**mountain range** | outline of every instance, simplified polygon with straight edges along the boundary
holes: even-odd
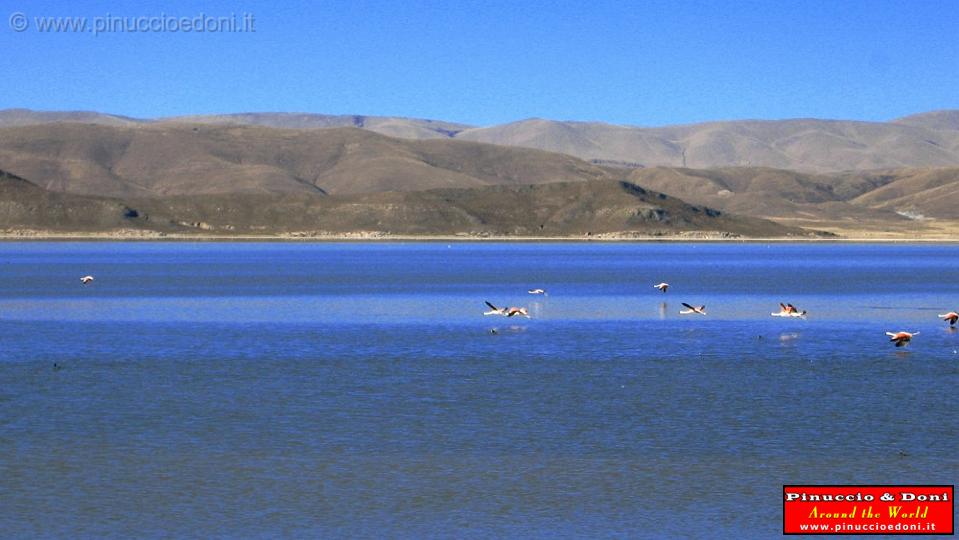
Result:
[[[0,128],[59,122],[91,123],[115,126],[173,125],[177,124],[248,125],[289,129],[321,129],[353,127],[395,137],[414,139],[452,139],[543,150],[571,155],[584,160],[629,167],[667,166],[697,168],[737,166],[759,166],[811,172],[830,172],[895,168],[959,166],[959,110],[947,110],[922,113],[885,122],[808,119],[770,120],[743,120],[660,127],[634,127],[595,122],[580,122],[531,119],[499,125],[477,127],[453,122],[378,116],[283,113],[252,113],[184,116],[154,119],[139,119],[93,112],[42,112],[23,109],[0,110]]]
[[[718,123],[648,129],[585,123],[536,120],[483,128],[438,121],[380,117],[258,113],[145,120],[90,112],[40,112],[11,108],[0,112],[0,169],[6,171],[0,197],[0,228],[140,228],[169,231],[184,229],[222,232],[387,231],[393,234],[548,236],[607,234],[672,235],[692,231],[748,236],[795,236],[814,231],[947,237],[959,219],[959,160],[949,156],[959,153],[959,110],[925,113],[883,123],[806,120]],[[778,167],[737,163],[738,157],[752,152],[762,161],[785,164]],[[686,154],[679,164],[671,163],[677,150]],[[82,226],[75,216],[91,217]]]

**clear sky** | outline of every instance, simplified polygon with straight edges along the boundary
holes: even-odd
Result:
[[[84,109],[141,117],[253,111],[274,111],[409,116],[485,125],[535,117],[563,120],[596,120],[622,124],[657,125],[727,119],[808,117],[883,120],[926,110],[959,108],[959,0],[694,1],[425,1],[303,0],[272,2],[128,2],[1,0],[0,6],[0,108],[21,107],[50,110]],[[253,32],[183,32],[163,31],[119,31],[123,26],[156,25],[159,18],[201,17],[253,16]],[[114,31],[40,31],[38,17],[87,17],[87,28],[112,24]]]

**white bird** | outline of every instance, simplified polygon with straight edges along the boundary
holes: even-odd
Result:
[[[84,284],[88,284],[94,281],[94,277],[90,275],[88,275],[81,278],[80,277],[80,281]]]
[[[706,315],[706,310],[705,312],[706,307],[705,305],[699,306],[693,306],[686,303],[682,303],[682,305],[689,309],[678,312],[681,314],[695,314]]]
[[[946,314],[937,315],[945,321],[949,323],[951,327],[956,325],[959,320],[959,313],[953,311]]]
[[[491,310],[483,313],[486,315],[499,315],[509,317],[520,315],[530,318],[527,309],[523,307],[515,307],[499,308],[487,301],[485,303],[489,306]]]
[[[919,334],[921,332],[911,332],[900,331],[895,333],[891,332],[886,332],[886,335],[890,336],[890,342],[895,342],[895,347],[902,347],[906,345],[911,341],[912,337]]]
[[[544,289],[540,288],[534,288],[536,289],[532,289],[528,290],[528,294],[536,295],[538,294],[547,295],[546,291]]]
[[[656,285],[653,285],[653,287],[658,289],[663,293],[667,292],[668,289],[670,285],[668,283],[662,282]]]
[[[791,304],[786,304],[780,303],[781,310],[777,313],[771,313],[772,316],[783,317],[799,317],[804,318],[807,312],[806,310],[800,310]]]

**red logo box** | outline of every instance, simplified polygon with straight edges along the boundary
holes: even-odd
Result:
[[[954,485],[783,485],[783,534],[802,535],[806,534],[907,535],[954,535]]]

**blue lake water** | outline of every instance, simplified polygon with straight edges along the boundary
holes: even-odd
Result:
[[[959,248],[946,245],[754,244],[560,244],[0,243],[0,536],[39,538],[494,537],[767,538],[781,535],[783,483],[955,484],[959,470],[959,335],[935,316],[959,308]],[[484,317],[485,302],[529,307],[532,319]],[[782,301],[810,311],[807,320],[771,318]],[[919,331],[910,347],[894,348],[884,331]],[[680,316],[681,302],[707,305],[708,316]],[[651,287],[662,280],[673,284],[666,295]],[[548,297],[526,294],[531,287],[547,288]],[[97,279],[86,287],[78,279],[88,273]]]

